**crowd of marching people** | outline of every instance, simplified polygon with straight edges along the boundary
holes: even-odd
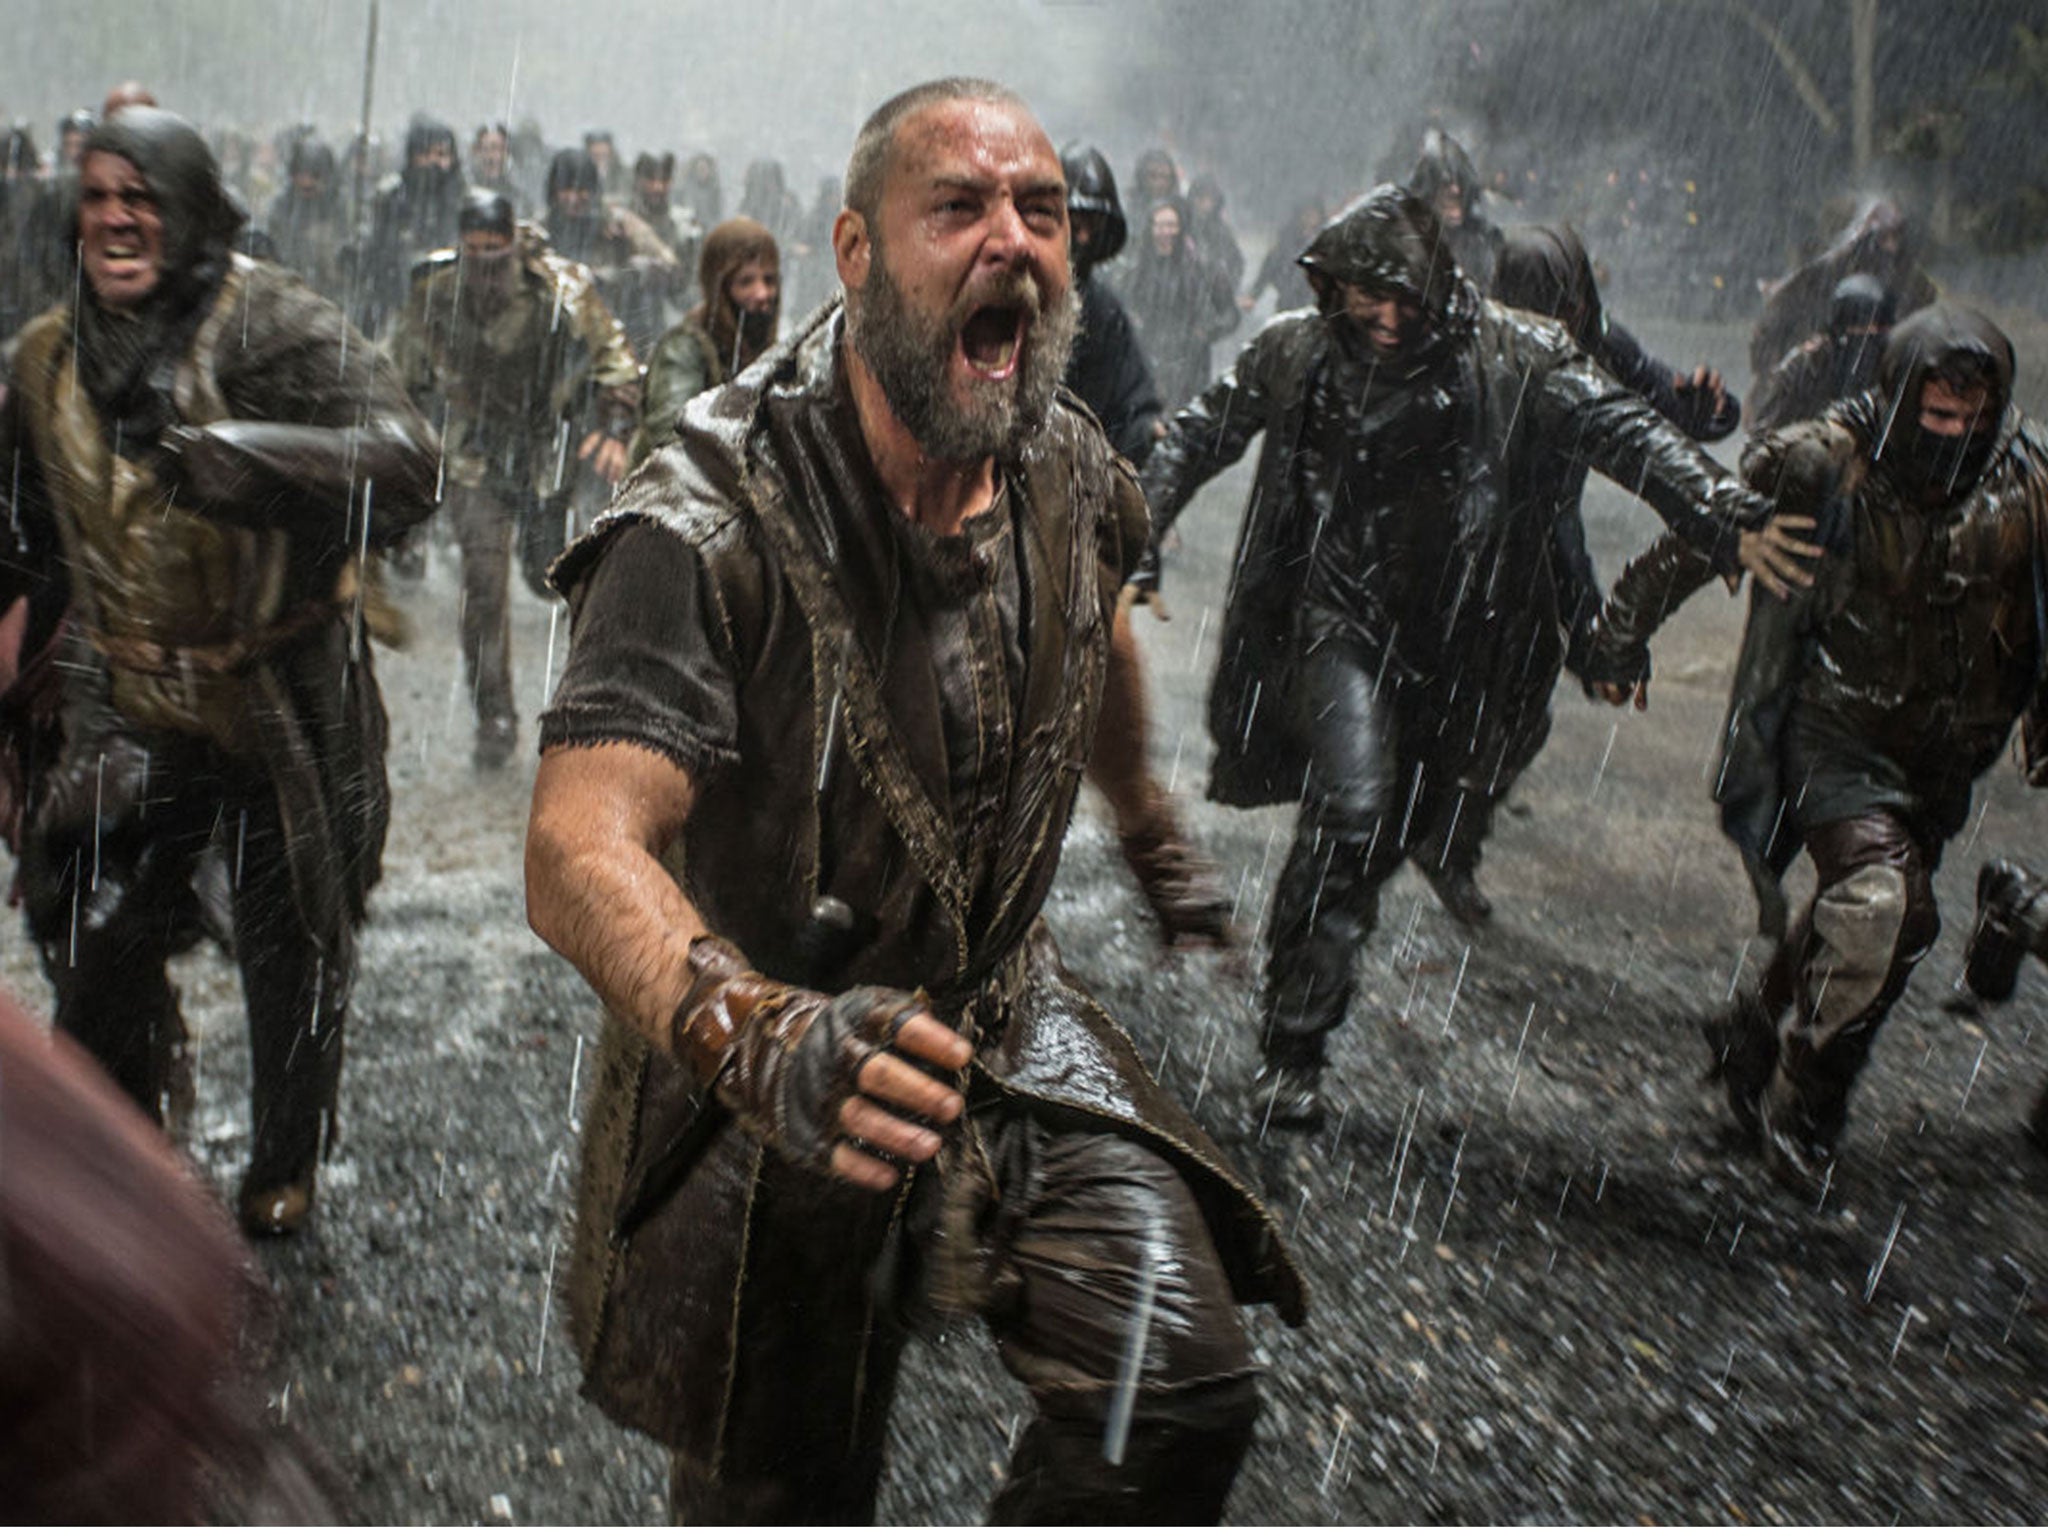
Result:
[[[241,967],[254,1067],[251,1154],[233,1213],[251,1238],[302,1231],[334,1133],[357,950],[391,812],[373,641],[393,635],[438,521],[460,564],[459,640],[484,783],[537,735],[528,911],[610,1009],[577,1229],[571,1317],[596,1400],[671,1448],[676,1512],[736,1524],[870,1515],[900,1329],[876,1315],[866,1277],[924,1272],[944,1305],[985,1318],[1038,1407],[996,1502],[1003,1518],[1206,1521],[1221,1511],[1259,1405],[1239,1304],[1305,1319],[1303,1282],[1259,1198],[1059,963],[1038,915],[1083,776],[1105,792],[1130,874],[1170,947],[1241,948],[1224,882],[1151,769],[1146,681],[1131,618],[1171,583],[1174,523],[1200,489],[1259,444],[1209,698],[1212,800],[1294,808],[1295,829],[1260,936],[1258,1127],[1314,1129],[1386,880],[1412,864],[1460,925],[1491,922],[1478,870],[1499,807],[1544,746],[1561,675],[1612,705],[1645,704],[1658,625],[1714,578],[1753,585],[1714,793],[1776,948],[1758,986],[1700,1014],[1733,1121],[1780,1180],[1825,1193],[1873,1041],[1939,928],[1930,875],[2016,725],[2033,782],[2048,780],[2048,441],[2014,400],[2015,347],[1985,315],[1943,300],[1900,209],[1881,199],[1760,297],[1747,408],[1711,360],[1656,358],[1602,298],[1603,264],[1571,223],[1515,220],[1461,143],[1431,127],[1399,180],[1296,203],[1249,252],[1219,180],[1151,147],[1123,178],[1085,137],[1055,145],[1024,102],[992,82],[944,80],[886,102],[807,207],[774,159],[751,162],[730,201],[712,155],[415,115],[399,140],[205,132],[131,81],[59,124],[47,161],[22,123],[0,156],[1,453],[14,546],[0,565],[6,829],[60,1032],[83,1049],[50,1062],[0,1008],[0,1046],[63,1085],[94,1063],[120,1091],[49,1090],[157,1186],[180,1176],[141,1123],[177,1124],[193,1070],[168,960],[211,939]],[[1986,864],[1967,979],[1982,1002],[2008,997],[2027,954],[2048,955],[2048,887],[2021,863]],[[567,671],[537,722],[513,705],[512,572],[573,619]],[[1667,529],[1607,587],[1589,555],[1579,501],[1595,470],[1647,503]],[[172,1474],[49,1492],[31,1513],[181,1518],[196,1495]],[[1117,1466],[1100,1453],[1138,1270],[1160,1284],[1153,1350],[1132,1367]],[[226,1231],[167,1195],[155,1211],[205,1275],[233,1265]],[[164,1336],[199,1357],[230,1347],[220,1297]],[[233,1433],[155,1399],[167,1439]],[[1804,851],[1817,887],[1794,912],[1780,882]],[[0,1454],[23,1487],[53,1448]],[[1738,470],[1702,450],[1748,428]]]

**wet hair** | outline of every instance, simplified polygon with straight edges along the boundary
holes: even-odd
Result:
[[[336,159],[330,147],[317,138],[301,137],[291,144],[286,173],[293,178],[301,174],[315,175],[327,182],[332,182],[336,173]]]
[[[928,108],[955,101],[980,101],[1010,106],[1029,112],[1028,104],[1013,90],[992,80],[970,77],[945,77],[912,87],[887,100],[864,122],[857,135],[844,178],[844,205],[874,225],[892,160],[896,131],[904,120]]]
[[[644,150],[636,159],[634,169],[635,179],[672,182],[677,158],[672,151],[658,155]]]
[[[405,159],[408,166],[415,157],[431,148],[444,144],[453,152],[457,149],[456,137],[452,128],[443,121],[420,114],[414,116],[408,124],[404,147]]]
[[[140,172],[156,200],[163,221],[167,272],[174,276],[223,263],[247,217],[245,212],[223,187],[218,162],[197,130],[182,118],[163,109],[135,106],[96,126],[87,137],[80,158],[102,152],[127,160]]]
[[[550,163],[546,179],[545,194],[550,204],[562,190],[584,190],[595,196],[602,191],[601,177],[594,160],[586,149],[564,148],[556,153]]]
[[[464,196],[458,212],[458,230],[464,234],[481,231],[513,236],[516,230],[516,215],[511,201],[501,192],[484,188],[471,188]]]
[[[30,127],[25,121],[17,120],[6,132],[4,145],[0,145],[0,173],[10,177],[35,176],[39,167],[39,154]]]
[[[1866,272],[1855,272],[1839,281],[1831,294],[1828,327],[1830,332],[1839,335],[1860,328],[1889,329],[1896,321],[1897,300],[1895,294],[1877,277]]]

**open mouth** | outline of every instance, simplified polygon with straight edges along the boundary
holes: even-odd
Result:
[[[144,254],[140,246],[129,242],[110,242],[100,247],[98,265],[107,276],[123,278],[138,275],[146,266]]]
[[[994,380],[1008,379],[1015,371],[1021,349],[1027,317],[1024,305],[986,305],[972,313],[960,330],[960,348],[971,369],[982,377]]]

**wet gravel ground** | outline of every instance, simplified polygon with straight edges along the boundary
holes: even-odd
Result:
[[[1940,1010],[1959,967],[1979,858],[1996,851],[2048,857],[2018,774],[2001,766],[1936,880],[1947,928],[1888,1025],[1858,1094],[1841,1173],[1818,1210],[1777,1190],[1726,1133],[1693,1019],[1727,995],[1753,915],[1745,881],[1715,828],[1706,787],[1742,605],[1708,593],[1672,627],[1646,716],[1620,716],[1561,688],[1552,742],[1499,822],[1482,877],[1499,915],[1482,935],[1456,928],[1411,872],[1389,885],[1355,1014],[1335,1040],[1334,1123],[1316,1135],[1264,1133],[1244,1087],[1255,1063],[1251,990],[1206,956],[1161,961],[1096,804],[1084,804],[1049,911],[1070,965],[1095,985],[1156,1067],[1267,1194],[1313,1286],[1309,1328],[1248,1319],[1268,1375],[1266,1413],[1228,1512],[1239,1523],[1580,1521],[2042,1523],[2048,1424],[2048,1166],[2017,1130],[2047,1071],[2048,971],[2031,967],[2014,1004],[1974,1023]],[[351,1519],[374,1522],[642,1523],[665,1514],[662,1456],[585,1405],[550,1286],[559,1264],[596,1011],[578,977],[530,936],[523,919],[519,855],[532,766],[475,777],[453,643],[453,563],[438,558],[415,602],[416,643],[379,659],[394,721],[395,820],[363,953],[343,1096],[344,1147],[324,1175],[315,1227],[259,1251],[280,1306],[262,1377],[272,1413],[322,1449]],[[882,1520],[978,1521],[1026,1404],[970,1328],[913,1348],[901,1382]],[[1247,478],[1240,470],[1198,500],[1169,573],[1172,623],[1140,617],[1162,721],[1154,751],[1183,792],[1199,791],[1208,753],[1198,720],[1220,590]],[[177,967],[202,1057],[192,1152],[225,1192],[246,1154],[246,1070],[238,987],[219,957],[201,953]],[[1190,800],[1191,820],[1255,925],[1286,847],[1290,814],[1227,812]],[[1587,511],[1604,575],[1655,531],[1650,513],[1596,481]],[[549,611],[522,597],[516,638],[522,705],[537,708],[552,636]],[[1668,355],[1739,356],[1734,332],[1652,331]],[[39,1004],[48,994],[19,940],[6,947],[7,980]]]

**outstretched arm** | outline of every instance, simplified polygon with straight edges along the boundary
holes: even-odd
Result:
[[[1275,333],[1269,327],[1249,342],[1231,369],[1173,415],[1166,436],[1147,459],[1141,481],[1151,514],[1154,540],[1161,539],[1200,487],[1241,457],[1253,438],[1266,428],[1272,403],[1265,375]]]
[[[1721,575],[1747,571],[1777,597],[1813,583],[1806,561],[1819,557],[1819,548],[1804,541],[1766,499],[1750,490],[1641,399],[1619,385],[1582,352],[1575,352],[1548,370],[1536,401],[1543,431],[1612,480],[1645,501]]]

